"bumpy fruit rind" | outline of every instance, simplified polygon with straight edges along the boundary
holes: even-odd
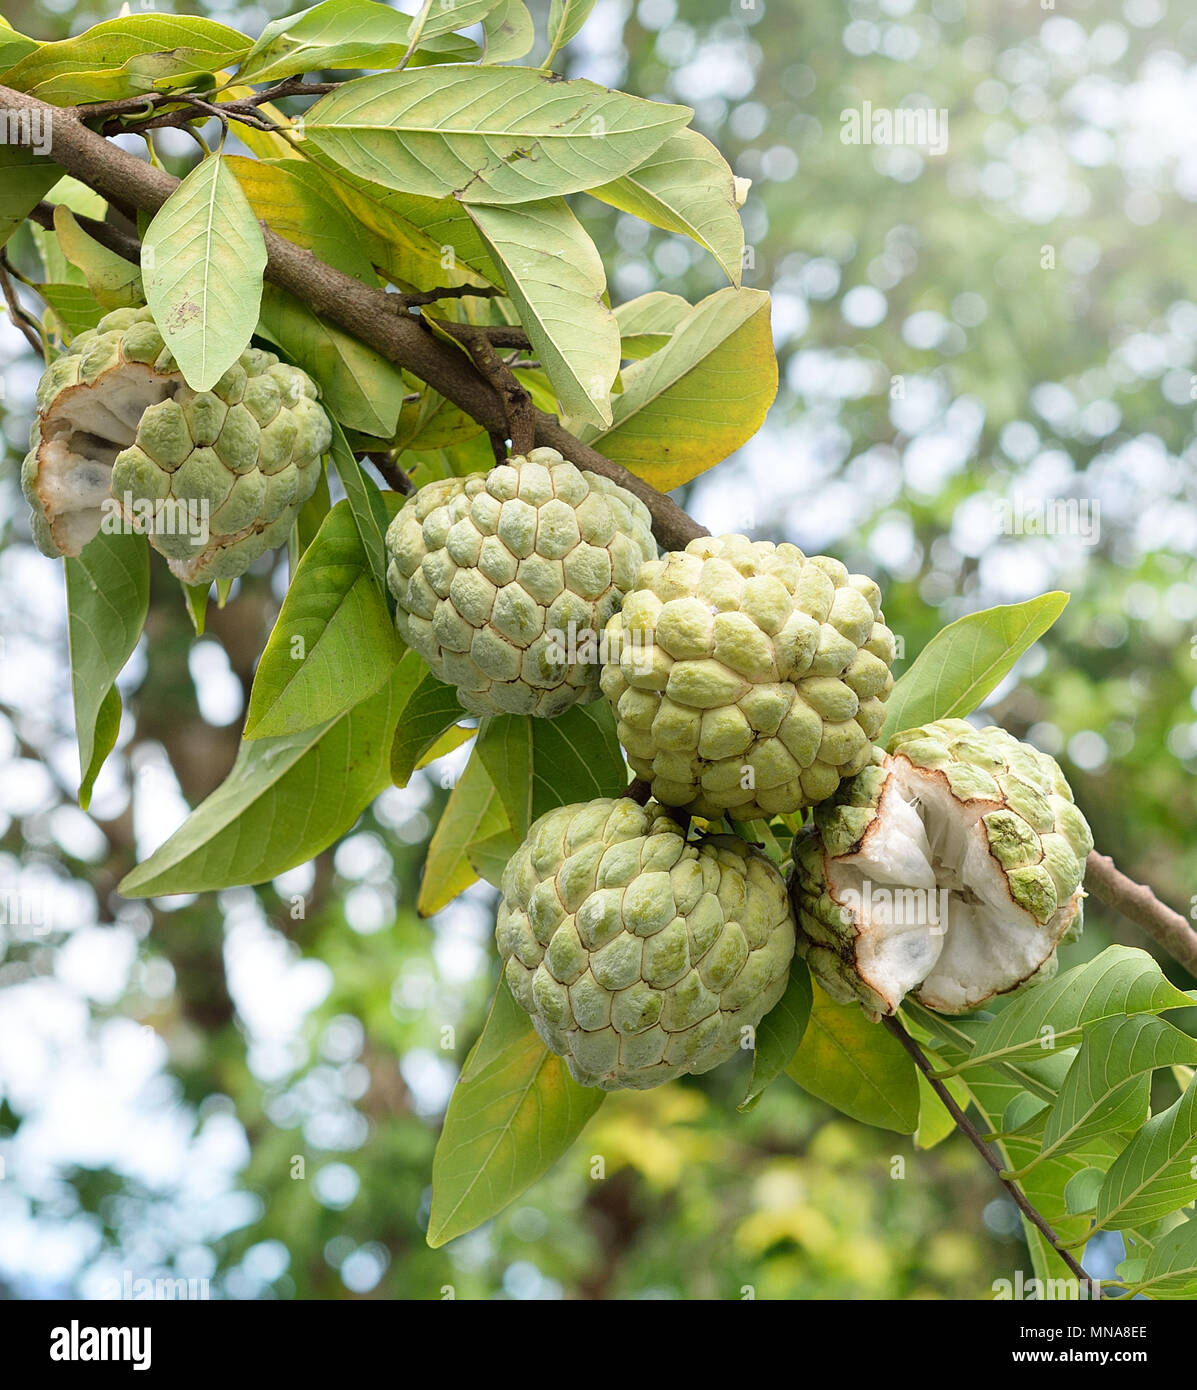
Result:
[[[387,529],[388,583],[397,604],[396,623],[403,640],[426,659],[435,674],[456,688],[463,708],[476,715],[511,713],[552,717],[599,697],[599,645],[604,626],[634,582],[643,562],[657,554],[646,506],[634,495],[603,477],[580,470],[554,450],[541,447],[481,474],[429,483],[408,500]]]
[[[630,799],[601,799],[557,808],[538,819],[504,872],[496,935],[508,985],[548,1047],[563,1057],[576,1081],[606,1089],[649,1088],[686,1073],[702,1073],[731,1058],[784,991],[794,950],[793,918],[781,875],[763,854],[737,837],[720,835],[687,844],[683,831],[660,806],[642,807]]]
[[[656,800],[710,818],[758,819],[819,803],[868,764],[893,682],[894,637],[883,621],[877,583],[824,556],[807,557],[796,547],[727,536],[699,538],[643,568],[636,585],[608,625],[609,653],[601,684],[616,713],[620,740],[637,775],[650,784]]]
[[[962,1013],[976,1008],[992,997],[1050,977],[1058,967],[1057,946],[1081,932],[1084,866],[1093,839],[1061,770],[1052,758],[997,727],[979,729],[961,719],[946,719],[895,734],[885,755],[877,749],[872,765],[841,787],[794,840],[790,885],[798,923],[798,950],[829,994],[842,1002],[859,1001],[872,1018],[894,1013],[907,994],[940,1013]]]
[[[103,528],[142,530],[179,578],[192,585],[237,577],[260,555],[285,543],[297,513],[316,488],[332,428],[310,377],[265,351],[249,348],[210,391],[194,392],[186,384],[148,309],[119,309],[106,315],[95,329],[78,335],[45,372],[38,389],[38,413],[22,472],[22,487],[31,507],[34,542],[49,556],[76,555]]]

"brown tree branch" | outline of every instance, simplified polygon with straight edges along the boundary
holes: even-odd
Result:
[[[10,268],[6,256],[0,251],[0,289],[12,323],[22,334],[36,355],[44,361],[45,349],[40,335],[20,303],[9,273]]]
[[[1149,887],[1136,883],[1117,869],[1112,859],[1094,851],[1088,855],[1084,884],[1103,904],[1119,912],[1149,936],[1169,955],[1186,969],[1191,976],[1197,979],[1197,933],[1183,916],[1159,900]]]
[[[464,354],[439,339],[415,315],[395,312],[395,296],[363,284],[263,226],[268,255],[267,278],[308,305],[319,316],[334,323],[394,363],[413,373],[485,427],[493,438],[507,435],[508,424],[501,396]],[[114,145],[86,126],[75,109],[54,107],[0,85],[0,110],[39,110],[53,132],[53,161],[85,184],[118,203],[153,214],[177,187],[178,179]],[[691,538],[706,533],[684,511],[642,479],[567,432],[555,416],[536,411],[534,444],[555,449],[579,467],[606,476],[641,498],[654,518],[654,533],[664,549],[682,549]]]
[[[414,483],[402,467],[390,456],[381,452],[370,452],[356,456],[368,460],[393,490],[404,495],[410,495],[416,491]]]
[[[509,366],[500,358],[485,329],[474,325],[438,321],[443,329],[467,347],[479,370],[502,399],[513,455],[524,456],[535,446],[536,414],[531,396],[514,375]]]
[[[1021,1212],[1041,1233],[1055,1252],[1082,1284],[1088,1285],[1092,1298],[1102,1298],[1100,1285],[1092,1279],[1064,1246],[1052,1228],[1024,1194],[1019,1186],[1005,1177],[1003,1164],[961,1109],[944,1084],[936,1076],[934,1068],[919,1044],[896,1017],[886,1016],[881,1021],[912,1058],[951,1116],[958,1128],[982,1157],[1011,1196]]]

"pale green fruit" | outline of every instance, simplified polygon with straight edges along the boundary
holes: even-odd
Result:
[[[968,1012],[994,996],[1051,976],[1057,967],[1057,944],[1081,932],[1084,866],[1093,837],[1055,760],[997,727],[979,729],[960,719],[946,719],[894,735],[887,755],[876,749],[873,763],[820,807],[794,841],[790,888],[799,926],[799,951],[830,996],[842,1002],[859,1001],[872,1018],[894,1013],[906,995],[943,1014]]]
[[[659,801],[710,818],[758,819],[818,803],[867,765],[893,681],[894,638],[883,622],[878,585],[826,556],[807,557],[796,547],[729,536],[696,538],[686,549],[645,565],[621,612],[608,623],[608,659],[601,684],[614,709],[629,763]]]
[[[755,1044],[755,1027],[784,993],[794,949],[794,923],[782,876],[765,856],[737,836],[717,835],[690,842],[662,807],[622,798],[567,805],[540,816],[504,871],[496,934],[508,985],[548,1047],[563,1057],[576,1081],[606,1089],[649,1088],[685,1073],[703,1073]]]
[[[396,624],[405,642],[420,653],[439,677],[456,687],[463,708],[474,714],[516,713],[552,717],[599,696],[600,644],[604,628],[646,560],[657,554],[646,506],[631,493],[603,477],[578,469],[554,450],[541,447],[481,474],[429,483],[408,500],[387,529],[388,585],[397,602]]]
[[[23,491],[31,506],[33,538],[45,554],[75,556],[103,529],[141,529],[180,579],[192,585],[239,576],[264,552],[284,544],[298,511],[316,488],[332,430],[311,378],[267,352],[249,348],[210,391],[196,393],[186,385],[147,308],[117,310],[103,317],[95,330],[79,334],[46,371],[38,389],[38,414],[22,473]]]

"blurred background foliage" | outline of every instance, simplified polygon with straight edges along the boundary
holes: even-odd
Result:
[[[27,438],[37,367],[8,323],[0,320],[5,464],[0,500],[0,887],[46,910],[0,927],[0,1292],[10,1296],[102,1296],[127,1276],[204,1279],[213,1298],[983,1298],[1027,1261],[1013,1208],[958,1137],[932,1149],[846,1121],[781,1077],[750,1116],[734,1114],[744,1079],[737,1063],[699,1080],[610,1099],[567,1158],[498,1220],[434,1253],[424,1246],[432,1152],[444,1106],[493,984],[493,896],[482,884],[429,922],[414,915],[421,861],[464,748],[383,796],[336,849],[264,888],[140,904],[116,898],[114,883],[220,781],[231,764],[254,665],[279,604],[285,573],[263,562],[196,641],[175,585],[159,570],[148,633],[121,680],[125,722],[88,816],[78,810],[61,570],[31,550],[14,470]],[[686,502],[704,523],[829,551],[882,581],[888,618],[910,659],[945,621],[974,608],[1064,586],[1074,597],[1062,620],[988,702],[986,713],[1061,758],[1103,850],[1187,912],[1197,884],[1197,476],[1193,427],[1197,308],[1187,227],[1197,195],[1197,20],[1179,0],[1010,0],[603,0],[564,60],[569,73],[697,108],[697,124],[750,179],[746,284],[773,289],[783,388],[767,428],[735,458],[691,486]],[[719,287],[719,270],[694,247],[585,198],[576,200],[606,259],[615,303],[657,287],[698,297]],[[840,117],[870,101],[874,109],[921,106],[949,113],[947,152],[843,143]],[[116,11],[70,0],[5,0],[4,17],[36,38],[63,38]],[[997,503],[1022,513],[1069,498],[1101,518],[1098,534],[1010,534]],[[255,35],[284,5],[177,4],[178,12],[204,12]],[[1091,906],[1084,942],[1066,949],[1066,966],[1134,933]],[[1089,1252],[1092,1273],[1110,1274],[1117,1245]]]

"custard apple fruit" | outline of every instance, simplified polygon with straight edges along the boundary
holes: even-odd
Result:
[[[396,624],[405,642],[425,658],[436,675],[456,687],[461,704],[472,714],[515,713],[551,717],[599,697],[599,649],[604,626],[632,585],[644,561],[657,555],[648,510],[637,497],[605,478],[577,468],[552,449],[538,448],[481,474],[429,483],[408,499],[387,530],[388,583],[397,603]]]
[[[893,682],[894,637],[883,621],[878,584],[826,556],[806,557],[799,548],[728,535],[702,538],[647,565],[608,628],[608,657],[601,684],[617,715],[619,736],[632,767],[658,801],[708,818],[760,819],[820,802],[868,764]]]
[[[194,392],[186,384],[148,309],[119,309],[104,316],[96,329],[80,334],[44,374],[38,390],[38,412],[22,474],[23,491],[31,506],[33,538],[45,554],[77,556],[102,528],[143,530],[177,577],[192,585],[240,576],[261,553],[284,544],[299,509],[316,488],[332,429],[310,377],[265,351],[249,348],[210,391]]]
[[[1090,831],[1055,760],[997,727],[979,729],[960,719],[946,719],[897,734],[866,770],[840,787],[832,801],[820,806],[794,841],[790,885],[798,923],[798,949],[825,990],[839,1002],[859,1001],[871,1018],[894,1013],[906,995],[943,1014],[964,1013],[1028,981],[1049,979],[1057,967],[1057,944],[1081,932],[1084,864],[1093,843]]]
[[[691,843],[662,807],[621,797],[563,806],[540,817],[504,871],[496,934],[507,983],[547,1046],[564,1058],[577,1082],[609,1089],[652,1087],[684,1073],[703,1073],[732,1057],[783,993],[794,951],[794,924],[781,874],[763,854],[738,837],[718,834]]]

